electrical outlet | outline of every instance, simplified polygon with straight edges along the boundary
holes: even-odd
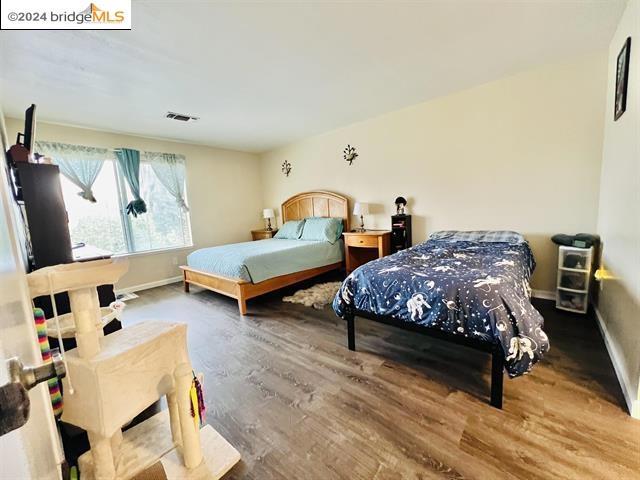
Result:
[[[175,266],[179,265],[178,264],[178,260],[176,256],[172,257],[172,264]]]

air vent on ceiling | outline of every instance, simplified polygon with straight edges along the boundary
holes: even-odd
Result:
[[[167,112],[166,117],[167,118],[179,121],[188,122],[195,121],[199,120],[199,117],[183,114],[172,112],[168,111],[170,112]]]

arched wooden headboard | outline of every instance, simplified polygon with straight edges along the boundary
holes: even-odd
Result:
[[[327,191],[312,191],[300,193],[286,200],[282,205],[282,215],[283,223],[292,220],[300,220],[309,217],[329,217],[342,218],[344,230],[346,232],[350,231],[350,214],[348,200],[346,197]]]

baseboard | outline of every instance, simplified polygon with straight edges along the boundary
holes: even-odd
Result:
[[[594,304],[594,309],[598,325],[610,358],[614,367],[615,372],[619,382],[630,414],[633,418],[640,419],[640,399],[634,399],[636,396],[631,387],[628,372],[624,363],[621,359],[621,355],[613,342],[609,333],[605,322],[598,308]]]
[[[132,286],[121,289],[116,289],[115,292],[116,294],[125,293],[131,293],[153,288],[170,284],[179,282],[183,280],[183,276],[176,276],[156,281]]]
[[[556,293],[552,291],[548,291],[542,290],[533,289],[532,292],[532,296],[536,298],[550,300],[555,300],[556,298]]]

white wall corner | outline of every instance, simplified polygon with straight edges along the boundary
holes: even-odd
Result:
[[[638,393],[633,390],[631,386],[631,382],[621,353],[609,334],[606,324],[598,308],[594,306],[594,310],[596,314],[597,322],[610,358],[623,393],[630,415],[634,418],[640,420],[640,398],[638,398]]]

